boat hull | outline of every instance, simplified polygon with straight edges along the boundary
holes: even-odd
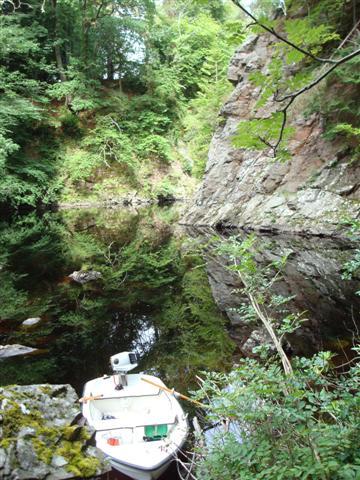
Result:
[[[119,472],[124,474],[133,479],[138,480],[155,480],[159,478],[167,469],[172,461],[170,458],[167,462],[153,470],[142,470],[137,467],[124,464],[113,458],[110,458],[110,462],[112,467]]]
[[[135,480],[156,480],[165,472],[185,442],[188,431],[187,419],[177,399],[171,394],[160,389],[156,384],[163,385],[160,379],[142,374],[127,375],[125,386],[120,389],[116,387],[116,379],[112,377],[101,377],[87,382],[84,389],[83,415],[96,431],[95,441],[98,448],[108,457],[113,468]],[[151,381],[151,384],[142,381],[143,379]]]

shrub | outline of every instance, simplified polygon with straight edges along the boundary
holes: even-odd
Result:
[[[72,113],[67,111],[62,115],[61,115],[59,119],[61,123],[62,129],[64,134],[71,137],[78,137],[81,135],[82,131],[80,127],[80,122],[78,117]]]
[[[138,155],[144,158],[148,157],[151,158],[157,159],[164,163],[170,163],[172,158],[171,149],[171,145],[167,139],[159,135],[154,134],[150,134],[142,139],[139,143],[137,149]]]

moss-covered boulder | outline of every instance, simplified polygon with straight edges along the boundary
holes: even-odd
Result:
[[[110,469],[101,452],[90,444],[93,433],[88,426],[79,424],[79,409],[78,398],[73,388],[69,385],[45,385],[9,386],[0,388],[0,478],[5,480],[12,479],[16,480],[37,479],[58,480],[76,478],[92,478],[104,473]]]

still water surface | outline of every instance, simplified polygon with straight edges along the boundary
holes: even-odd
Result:
[[[202,258],[187,245],[188,239],[173,229],[177,214],[175,209],[145,209],[138,212],[127,210],[88,210],[64,211],[39,217],[31,215],[1,225],[0,283],[0,344],[22,344],[39,349],[38,355],[10,360],[0,363],[0,383],[71,383],[80,394],[84,381],[109,372],[109,357],[115,353],[127,350],[137,350],[141,357],[140,369],[158,373],[168,384],[183,391],[191,387],[195,372],[209,368],[224,368],[230,364],[233,346],[224,327],[226,318],[217,308],[213,299]],[[98,271],[102,277],[83,284],[73,281],[69,276],[73,271]],[[25,327],[22,323],[26,318],[40,317],[42,321],[32,327]]]
[[[122,351],[135,350],[141,355],[140,370],[159,375],[168,385],[186,393],[194,384],[195,374],[204,369],[223,369],[230,365],[234,346],[225,329],[225,316],[218,310],[212,297],[202,258],[186,245],[188,240],[183,234],[175,233],[173,226],[177,218],[177,210],[151,208],[138,212],[130,210],[88,210],[64,211],[41,216],[29,215],[2,222],[0,240],[0,344],[21,344],[38,349],[35,355],[10,358],[0,362],[0,384],[71,383],[80,395],[85,381],[109,372],[109,356]],[[68,276],[75,271],[94,271],[102,274],[99,278],[83,284],[77,283]],[[163,476],[163,480],[178,479],[174,464]],[[23,326],[23,320],[38,317],[42,320],[32,327]],[[116,479],[125,478],[114,472],[106,478]]]

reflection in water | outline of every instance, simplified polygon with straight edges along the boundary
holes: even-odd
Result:
[[[244,300],[239,291],[239,280],[225,268],[226,260],[205,254],[205,260],[195,253],[186,236],[174,233],[173,225],[176,220],[176,212],[172,209],[147,209],[140,212],[125,210],[84,210],[25,216],[0,224],[0,344],[22,344],[40,349],[40,355],[8,359],[0,362],[0,384],[71,383],[80,393],[84,382],[108,372],[108,357],[117,352],[136,349],[142,356],[140,368],[156,374],[172,387],[185,392],[193,387],[195,375],[202,370],[222,370],[231,366],[234,345],[224,329],[228,316],[232,325],[232,336],[237,340],[239,354],[248,355],[256,342],[255,328],[248,326],[236,309]],[[268,263],[288,252],[289,258],[282,281],[277,284],[279,294],[295,297],[292,304],[294,311],[307,311],[308,322],[289,340],[294,353],[309,354],[322,348],[345,351],[351,347],[351,339],[358,317],[360,299],[354,295],[358,285],[341,279],[341,267],[352,254],[352,244],[327,240],[261,236],[259,240],[261,247],[256,257],[259,263]],[[78,270],[99,272],[98,278],[83,284],[73,281],[68,275]],[[201,245],[207,238],[207,232],[189,232]],[[22,326],[23,320],[40,316],[41,321],[32,327]],[[176,479],[175,466],[165,474],[164,479]]]
[[[184,391],[191,387],[196,372],[202,369],[221,369],[230,364],[233,345],[224,329],[225,319],[214,303],[201,258],[187,250],[182,237],[173,233],[172,225],[177,213],[170,209],[145,209],[139,213],[126,210],[108,210],[70,211],[47,214],[40,218],[34,215],[23,217],[1,225],[0,250],[0,344],[24,344],[41,349],[42,354],[34,357],[15,358],[0,362],[0,383],[70,383],[80,392],[85,381],[107,372],[109,355],[134,348],[142,355],[141,369],[153,369],[171,386]],[[99,272],[98,278],[83,284],[74,281],[68,276],[75,271]],[[24,327],[21,322],[30,317],[41,317],[41,322],[31,327]]]
[[[356,245],[350,241],[292,236],[272,236],[262,235],[257,237],[253,250],[257,264],[263,266],[279,260],[287,254],[286,265],[279,280],[274,284],[273,293],[292,299],[286,308],[291,312],[304,312],[305,321],[300,329],[287,337],[289,354],[310,355],[321,350],[328,350],[339,353],[340,362],[354,354],[352,350],[354,337],[359,336],[360,326],[360,297],[355,293],[359,288],[359,277],[348,281],[342,278],[344,264],[355,255]],[[246,356],[252,355],[252,348],[265,339],[261,327],[248,323],[238,307],[247,301],[242,292],[242,285],[238,276],[227,268],[231,263],[228,259],[215,255],[210,249],[206,256],[206,268],[214,299],[221,311],[227,314],[232,324],[231,333],[237,344],[239,353]],[[189,234],[203,241],[213,235],[212,231],[188,231]],[[233,232],[240,242],[245,238],[244,232]],[[281,318],[286,316],[284,312]]]

